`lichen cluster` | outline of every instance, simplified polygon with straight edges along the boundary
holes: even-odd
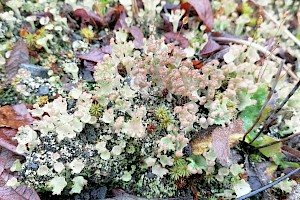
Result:
[[[0,53],[0,64],[4,66],[5,58],[9,57],[11,46],[15,41],[15,23],[25,20],[32,31],[21,30],[20,34],[31,53],[35,51],[42,52],[41,56],[36,56],[34,62],[42,64],[47,77],[43,78],[34,76],[25,68],[19,70],[12,82],[15,92],[24,97],[33,97],[27,100],[34,105],[30,112],[36,120],[30,125],[20,127],[15,138],[18,143],[16,151],[27,158],[24,162],[16,161],[10,170],[18,173],[19,179],[14,178],[8,181],[7,186],[15,186],[25,184],[41,192],[51,191],[53,195],[69,195],[81,193],[88,185],[107,186],[114,188],[121,188],[130,193],[149,198],[163,198],[190,195],[194,189],[207,197],[237,198],[251,191],[246,175],[245,168],[238,159],[232,159],[226,164],[222,163],[212,144],[212,130],[221,130],[241,118],[245,124],[244,128],[248,130],[261,108],[278,67],[276,60],[264,60],[263,65],[258,67],[258,63],[262,61],[257,49],[250,45],[231,45],[220,59],[206,59],[199,68],[193,65],[193,61],[198,60],[200,52],[208,39],[205,26],[194,19],[187,19],[190,27],[185,30],[180,26],[184,11],[179,9],[173,9],[166,16],[172,25],[172,30],[178,37],[182,35],[189,40],[189,46],[184,49],[177,42],[169,43],[166,38],[158,34],[154,25],[161,22],[160,14],[165,2],[157,0],[153,1],[143,0],[144,8],[137,13],[130,0],[119,0],[127,12],[125,20],[129,28],[111,32],[115,36],[110,40],[109,51],[101,50],[105,55],[93,68],[93,82],[83,81],[80,74],[85,66],[74,56],[86,53],[92,48],[99,49],[98,45],[93,44],[93,40],[100,35],[100,28],[91,26],[81,27],[76,34],[66,34],[69,30],[66,17],[62,17],[58,8],[52,2],[34,3],[30,1],[17,1],[16,5],[10,0],[0,17],[6,22],[0,22],[0,39],[7,37],[11,39],[1,43]],[[223,7],[223,1],[211,1],[216,15],[215,29],[229,31],[235,19],[234,33],[239,36],[249,29],[257,19],[251,15],[253,11],[247,3],[242,4],[242,15],[237,18],[235,1],[229,0],[230,6]],[[282,136],[299,130],[300,108],[297,104],[298,91],[282,111],[282,115],[288,116],[271,129],[271,133],[281,130]],[[293,84],[281,78],[278,84],[278,92],[265,112],[269,111],[287,96]],[[136,41],[129,36],[128,30],[136,25],[145,28],[142,24],[150,24],[145,33],[142,44],[136,45]],[[230,132],[232,137],[228,136],[228,148],[243,136]],[[45,8],[54,17],[44,16],[37,19],[36,14]],[[266,25],[256,29],[256,37],[268,35],[268,31],[262,29]],[[30,10],[33,14],[25,18],[20,15],[19,7],[26,12]],[[275,154],[280,157],[278,166],[284,166],[282,154]],[[89,1],[83,1],[84,7],[89,7]],[[269,153],[260,152],[265,156],[273,158]],[[75,7],[74,1],[70,0],[67,3]],[[252,131],[246,142],[253,136]],[[101,12],[106,11],[104,6]]]
[[[41,120],[35,121],[32,127],[27,126],[19,129],[16,139],[19,143],[17,150],[27,155],[20,172],[23,182],[37,189],[52,189],[53,194],[60,194],[63,190],[72,193],[79,193],[84,186],[91,182],[101,184],[109,183],[119,187],[134,188],[136,193],[148,197],[169,197],[180,194],[170,182],[205,172],[206,176],[215,172],[215,155],[208,145],[203,152],[209,152],[209,156],[195,155],[191,150],[187,150],[190,139],[197,130],[207,128],[213,125],[224,125],[234,119],[243,106],[239,107],[241,100],[237,94],[243,81],[232,78],[225,83],[225,76],[217,61],[209,63],[200,69],[195,69],[189,59],[185,59],[185,53],[178,47],[173,44],[166,44],[162,39],[157,40],[152,36],[146,43],[143,51],[135,51],[131,41],[127,42],[125,33],[119,32],[123,37],[111,41],[112,55],[105,55],[103,61],[97,64],[94,77],[97,82],[94,90],[86,91],[81,83],[71,90],[68,97],[58,97],[53,101],[42,106],[35,104],[31,114]],[[157,191],[150,193],[143,189],[151,182],[160,185]],[[121,64],[125,67],[127,76],[121,76],[116,67]],[[228,183],[226,187],[233,190],[233,186],[240,181],[239,173],[235,174],[236,181],[232,184]],[[220,173],[213,179],[222,182],[227,174]],[[246,78],[243,85],[247,85]]]

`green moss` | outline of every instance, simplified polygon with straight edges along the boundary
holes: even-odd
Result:
[[[191,174],[190,173],[187,169],[188,165],[188,162],[182,157],[180,158],[174,158],[174,163],[172,168],[170,172],[171,178],[175,180],[179,179],[181,177],[187,177]]]
[[[93,103],[90,109],[90,111],[89,111],[92,116],[99,117],[102,115],[104,109],[102,105],[101,104],[97,102],[98,103]]]
[[[160,121],[162,128],[166,128],[170,125],[174,123],[174,120],[172,115],[170,111],[167,107],[163,106],[158,107],[155,111],[155,117]]]

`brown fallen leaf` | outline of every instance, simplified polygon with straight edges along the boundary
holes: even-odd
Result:
[[[203,62],[199,60],[192,60],[192,62],[195,70],[196,69],[201,69],[203,66]]]
[[[104,17],[104,19],[106,23],[109,27],[113,28],[116,24],[119,19],[121,14],[124,10],[124,6],[122,5],[118,6],[117,6],[107,11]]]
[[[0,127],[8,127],[10,128],[17,129],[21,126],[27,125],[31,124],[34,120],[29,113],[25,104],[19,104],[15,105],[11,105],[13,106],[8,105],[6,106],[0,107]]]
[[[191,8],[191,7],[190,3],[186,2],[182,2],[180,5],[180,9],[186,10],[185,11],[184,15],[187,16],[189,16]]]
[[[80,24],[81,28],[85,27],[89,24],[90,24],[96,27],[100,27],[106,25],[105,21],[99,16],[92,12],[89,12],[84,9],[80,8],[81,9],[76,9],[73,13],[75,19],[80,21]]]
[[[19,69],[20,64],[25,63],[25,64],[29,64],[29,52],[25,42],[20,38],[13,48],[11,53],[9,57],[6,61],[5,67],[6,71],[6,75],[8,82],[11,82],[17,73]]]
[[[212,8],[211,4],[209,0],[188,0],[187,2],[193,6],[197,13],[199,17],[203,22],[206,26],[206,31],[209,32],[212,30],[213,26],[213,15]]]
[[[239,139],[238,135],[239,136],[242,137],[244,132],[243,125],[243,121],[239,119],[237,120],[236,120],[228,126],[226,127],[219,127],[213,130],[212,135],[212,145],[216,156],[219,160],[222,165],[226,165],[230,154],[230,146],[232,142]],[[235,138],[236,133],[238,136],[236,137]]]
[[[17,145],[17,141],[12,139],[15,135],[16,135],[17,131],[16,129],[6,128],[0,128],[0,148],[2,147],[8,150],[17,154],[18,154],[16,150]],[[0,159],[1,161],[1,157]]]
[[[217,51],[221,49],[221,46],[210,37],[209,36],[208,41],[203,48],[200,53],[200,56],[204,57],[208,57]]]

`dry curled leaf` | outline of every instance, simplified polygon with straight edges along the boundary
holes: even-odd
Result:
[[[212,8],[211,4],[209,0],[188,0],[188,3],[192,5],[190,6],[193,6],[197,13],[199,17],[203,22],[206,26],[206,31],[210,32],[212,30],[213,26],[213,15]]]
[[[34,120],[29,113],[25,104],[16,104],[18,105],[14,105],[10,106],[11,105],[4,106],[0,108],[0,127],[7,127],[15,129],[17,129],[21,126],[27,125],[31,124]]]
[[[208,41],[201,51],[200,54],[200,56],[204,57],[208,57],[217,51],[221,49],[221,46],[210,37],[209,36]]]
[[[25,63],[25,64],[29,64],[29,52],[25,42],[21,39],[20,38],[13,48],[11,53],[9,57],[6,62],[5,67],[6,71],[6,75],[8,82],[11,82],[17,73],[19,69],[20,64]]]
[[[215,153],[221,164],[226,165],[230,154],[230,146],[232,142],[234,142],[243,136],[244,131],[243,127],[244,127],[243,121],[239,119],[225,127],[219,127],[213,130],[212,135],[212,145]]]

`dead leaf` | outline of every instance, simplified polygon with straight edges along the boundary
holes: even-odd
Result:
[[[12,138],[16,135],[17,131],[16,129],[6,128],[0,128],[0,147],[2,147],[8,150],[17,154],[18,154],[16,150],[17,145],[17,141],[12,139]],[[0,159],[1,161],[1,157]]]
[[[40,200],[39,196],[38,195],[35,190],[30,188],[26,186],[12,187],[6,187],[5,185],[7,181],[13,177],[13,175],[9,174],[10,173],[4,171],[0,176],[0,199],[3,200]]]
[[[228,126],[226,127],[219,127],[213,130],[212,135],[212,145],[217,158],[219,159],[221,164],[226,165],[230,154],[230,147],[231,143],[236,141],[240,137],[236,137],[236,133],[242,137],[244,132],[243,126],[244,128],[243,121],[239,119],[237,120],[236,120]]]
[[[94,13],[95,12],[90,11],[89,13],[88,11],[88,15],[90,20],[89,22],[96,27],[99,26],[97,27],[101,27],[107,25],[107,22],[101,17]]]
[[[91,61],[95,63],[100,62],[103,60],[103,56],[106,54],[111,54],[111,50],[112,51],[110,46],[105,46],[101,48],[96,50],[93,50],[85,54],[77,56],[77,58],[84,60]]]
[[[180,9],[181,9],[185,10],[185,14],[183,15],[188,16],[190,13],[191,7],[190,3],[186,2],[184,2],[180,4]]]
[[[105,53],[100,49],[96,49],[98,50],[93,50],[85,54],[78,56],[76,57],[80,59],[95,62],[93,63],[101,62]]]
[[[80,24],[81,28],[85,27],[89,24],[90,24],[96,27],[100,27],[105,25],[105,21],[99,16],[92,12],[88,12],[84,9],[79,8],[81,9],[76,9],[73,13],[75,19],[80,21]]]
[[[15,129],[17,129],[21,126],[27,125],[31,124],[34,120],[29,113],[25,104],[16,104],[18,105],[9,106],[11,105],[4,106],[0,108],[0,127],[7,127]]]
[[[98,63],[96,62],[85,60],[83,60],[83,62],[84,70],[85,70],[89,71],[94,72],[95,70],[94,66]]]
[[[117,21],[114,27],[114,30],[125,29],[123,30],[128,30],[128,26],[125,20],[126,18],[126,14],[124,10],[122,13],[121,11],[121,13],[118,20]]]
[[[112,9],[108,10],[105,15],[104,18],[105,22],[110,26],[108,27],[112,27],[113,28],[116,24],[119,19],[121,14],[124,10],[124,6],[122,5],[118,6],[117,6]]]
[[[208,57],[217,51],[221,49],[221,46],[210,37],[209,36],[208,41],[203,48],[200,53],[200,56],[204,57]]]
[[[120,5],[108,10],[104,16],[100,16],[95,13],[91,11],[85,11],[87,10],[81,8],[74,11],[73,14],[76,20],[80,21],[80,25],[81,27],[85,27],[89,24],[95,27],[100,27],[107,26],[114,27],[117,22],[119,19],[121,14],[124,10],[124,6]]]
[[[285,49],[280,48],[278,54],[279,57],[285,60],[285,63],[291,63],[293,65],[297,62],[297,58],[289,53],[288,50],[283,50]]]
[[[0,174],[2,174],[4,170],[9,170],[11,166],[12,166],[14,161],[17,159],[23,159],[23,157],[19,156],[8,150],[4,149],[0,147]]]
[[[11,53],[5,64],[6,74],[8,82],[11,82],[17,73],[19,69],[20,64],[25,63],[25,64],[29,64],[29,52],[25,42],[20,38],[13,48]]]
[[[34,15],[38,18],[36,19],[39,20],[43,17],[48,17],[51,21],[54,20],[54,17],[52,13],[50,12],[42,12],[44,13],[39,13]]]
[[[213,26],[213,15],[212,8],[211,4],[209,0],[188,0],[187,2],[191,4],[191,6],[193,6],[197,13],[199,17],[203,22],[206,26],[206,31],[209,32],[212,30]]]
[[[167,32],[169,33],[165,33],[164,35],[166,39],[165,40],[166,43],[171,43],[176,41],[178,42],[180,47],[185,48],[189,47],[189,42],[186,38],[181,35],[177,33],[171,32]]]
[[[40,200],[40,199],[36,191],[26,186],[14,187],[6,187],[5,185],[7,181],[13,177],[15,177],[13,175],[9,173],[9,170],[13,164],[16,159],[22,159],[22,157],[16,155],[12,152],[5,149],[0,148],[0,199],[3,200]]]
[[[134,46],[137,49],[142,49],[144,45],[143,41],[144,37],[144,35],[140,28],[136,27],[137,26],[133,26],[130,28],[130,32],[133,37],[134,37],[134,42],[133,40]]]
[[[203,66],[203,62],[199,60],[192,60],[192,62],[195,70],[196,69],[201,69]]]

